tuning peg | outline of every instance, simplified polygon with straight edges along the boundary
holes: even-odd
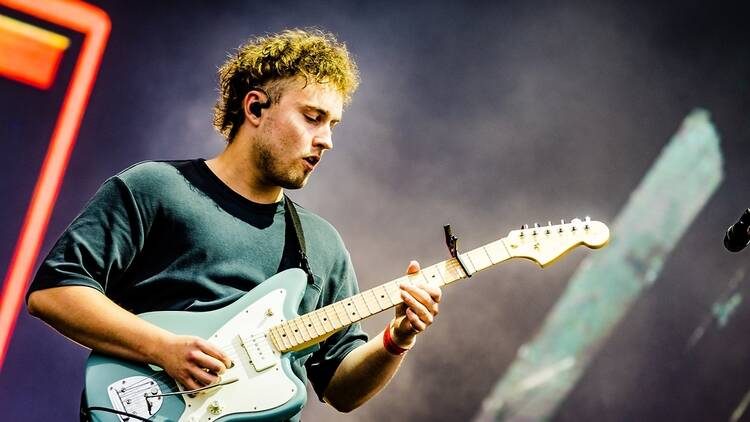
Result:
[[[587,230],[590,228],[590,224],[589,224],[591,220],[589,216],[586,216],[585,218],[585,222],[584,229]]]
[[[548,225],[545,231],[545,233],[549,235],[551,230],[551,221],[548,221]]]
[[[560,227],[558,231],[560,232],[558,233],[563,233],[563,225],[565,224],[564,219],[561,219]]]
[[[534,231],[533,229],[532,233],[535,237],[537,234],[537,230],[540,226],[539,224],[535,222],[534,225]]]

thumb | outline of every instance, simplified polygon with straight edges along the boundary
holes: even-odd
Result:
[[[407,268],[407,274],[413,274],[419,272],[421,268],[420,269],[420,264],[415,260],[411,260]]]

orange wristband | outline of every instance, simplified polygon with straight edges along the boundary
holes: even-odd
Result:
[[[398,356],[402,355],[409,350],[399,346],[392,340],[390,332],[391,324],[389,322],[385,329],[383,336],[383,343],[385,350],[389,352],[390,354]]]

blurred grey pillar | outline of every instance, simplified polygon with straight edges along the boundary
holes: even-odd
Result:
[[[550,419],[558,406],[572,389],[608,336],[644,288],[655,282],[668,255],[721,182],[723,175],[719,139],[707,111],[698,109],[689,114],[630,198],[611,227],[611,238],[609,246],[588,256],[573,275],[566,290],[546,319],[541,329],[532,341],[521,347],[515,360],[484,401],[475,421],[530,421]]]

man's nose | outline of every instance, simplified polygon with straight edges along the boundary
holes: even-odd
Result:
[[[313,141],[313,146],[317,147],[323,150],[331,149],[333,148],[332,137],[332,133],[330,129],[326,129],[321,131],[314,136]]]

